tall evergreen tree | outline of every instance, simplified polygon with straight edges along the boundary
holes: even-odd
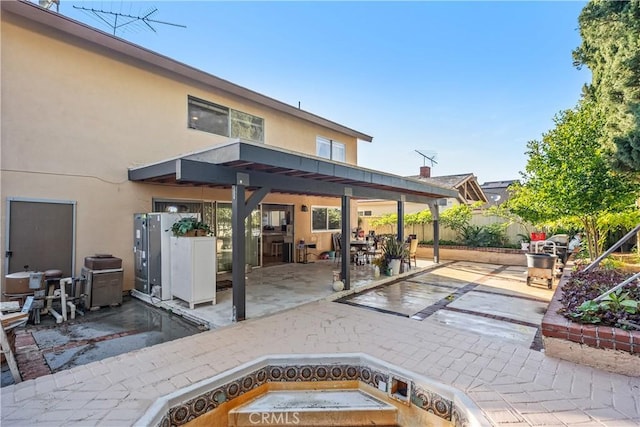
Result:
[[[573,53],[575,66],[586,66],[592,71],[592,83],[585,88],[585,96],[596,104],[605,117],[605,132],[603,142],[610,147],[616,147],[615,164],[619,169],[640,172],[640,0],[616,1],[592,0],[583,9],[579,18],[580,33],[582,38],[582,44]]]

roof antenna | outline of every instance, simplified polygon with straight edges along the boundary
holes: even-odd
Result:
[[[116,30],[129,25],[150,29],[154,32],[157,32],[155,28],[150,24],[162,24],[185,28],[185,25],[178,24],[152,19],[152,17],[158,10],[157,8],[153,7],[140,16],[133,15],[80,6],[73,5],[73,8],[84,11],[88,15],[97,19],[111,28],[114,36],[116,35]]]
[[[425,151],[425,153],[422,152],[418,150],[413,150],[417,153],[423,157],[423,166],[426,166],[426,162],[428,159],[431,163],[431,167],[433,168],[434,164],[435,164],[439,163],[435,160],[438,154],[434,151]]]

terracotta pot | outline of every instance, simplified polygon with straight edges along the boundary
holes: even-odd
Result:
[[[186,237],[203,237],[207,236],[207,234],[206,230],[198,229],[194,229],[196,230],[191,230],[187,231],[184,235]]]

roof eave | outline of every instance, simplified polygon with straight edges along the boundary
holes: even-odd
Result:
[[[282,102],[275,99],[238,85],[175,60],[117,37],[55,12],[43,8],[26,0],[15,0],[11,1],[0,1],[2,12],[9,12],[93,44],[133,59],[178,75],[185,78],[207,85],[256,103],[307,121],[345,134],[366,142],[372,142],[373,137],[345,126]]]

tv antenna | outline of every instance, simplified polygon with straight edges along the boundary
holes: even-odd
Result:
[[[413,150],[417,153],[423,157],[423,166],[426,166],[426,162],[428,159],[431,163],[431,167],[432,167],[439,162],[436,161],[437,153],[434,151],[425,151],[424,153],[418,150]]]
[[[114,36],[116,35],[116,31],[126,26],[141,28],[146,28],[151,30],[157,32],[151,24],[158,24],[169,25],[177,27],[186,28],[186,25],[177,24],[158,20],[153,18],[153,15],[157,13],[158,9],[154,7],[149,9],[141,15],[134,15],[80,6],[73,5],[73,8],[83,11],[90,16],[97,19],[111,28]]]

